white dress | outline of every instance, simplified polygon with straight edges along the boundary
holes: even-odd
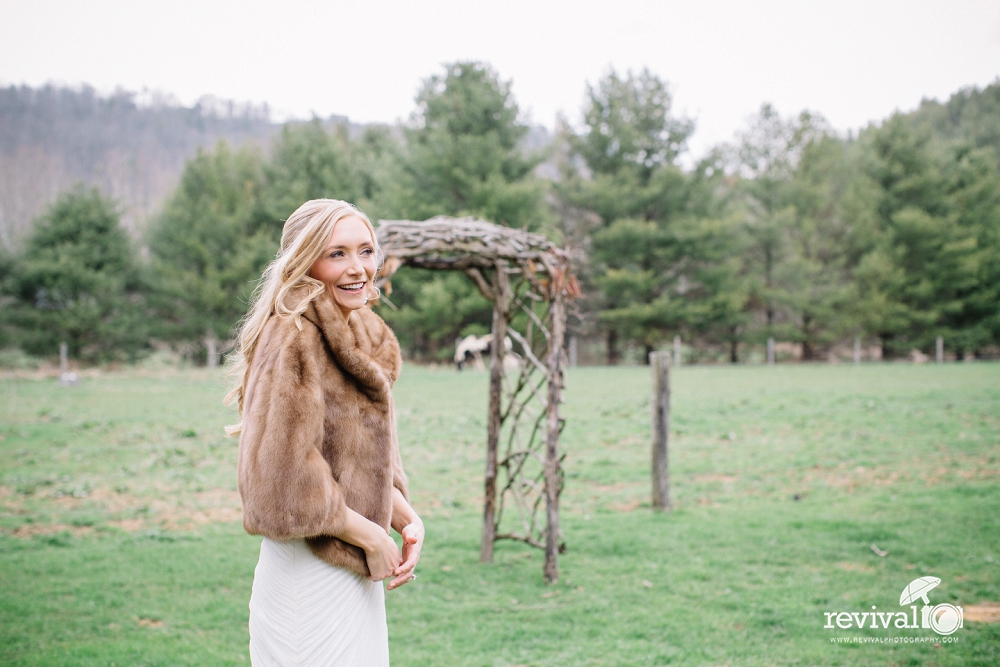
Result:
[[[250,654],[253,667],[389,667],[388,637],[382,583],[370,580],[350,570],[328,564],[315,556],[301,538],[284,542],[264,538],[254,579],[250,604]]]

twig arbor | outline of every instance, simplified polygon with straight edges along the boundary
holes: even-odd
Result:
[[[570,271],[570,256],[543,236],[470,218],[439,217],[422,222],[380,220],[377,232],[386,257],[380,279],[386,283],[401,265],[437,270],[462,270],[493,305],[484,513],[480,561],[491,561],[496,539],[518,539],[545,551],[544,575],[547,582],[558,580],[557,554],[563,549],[558,517],[559,497],[563,482],[558,443],[563,424],[559,409],[564,385],[566,313],[567,302],[578,294],[576,283]]]

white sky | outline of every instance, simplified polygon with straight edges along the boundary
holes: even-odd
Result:
[[[814,0],[562,1],[556,2],[509,0],[502,2],[431,0],[408,2],[266,1],[0,0],[0,84],[87,83],[102,91],[151,89],[171,93],[188,105],[204,94],[271,105],[279,118],[341,114],[359,122],[391,122],[409,117],[420,82],[447,62],[470,58],[490,62],[504,79],[512,79],[515,98],[534,122],[552,127],[559,111],[578,124],[586,85],[613,67],[621,71],[647,67],[672,84],[675,111],[697,119],[693,153],[732,138],[764,101],[773,103],[785,116],[806,108],[821,113],[838,129],[858,128],[893,111],[913,109],[923,97],[943,99],[963,86],[989,84],[1000,75],[1000,3],[996,0]]]

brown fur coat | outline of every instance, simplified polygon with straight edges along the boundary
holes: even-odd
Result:
[[[388,530],[391,521],[393,485],[407,498],[407,484],[398,449],[391,388],[401,369],[400,349],[394,335],[381,318],[366,308],[353,312],[348,320],[327,293],[309,304],[298,328],[291,317],[272,316],[262,333],[251,364],[244,398],[242,431],[239,446],[238,479],[246,531],[279,540],[303,537],[319,559],[369,576],[364,550],[331,536],[344,529],[345,505]]]

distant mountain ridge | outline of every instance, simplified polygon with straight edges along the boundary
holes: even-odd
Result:
[[[90,87],[71,88],[48,85],[38,89],[25,86],[0,87],[0,244],[9,249],[17,245],[35,217],[60,193],[79,181],[94,186],[118,200],[123,208],[123,224],[133,234],[139,233],[145,221],[175,186],[185,162],[201,147],[210,147],[222,138],[236,145],[246,142],[264,145],[281,127],[270,120],[268,109],[205,97],[192,107],[184,107],[162,96],[142,101],[140,94],[122,91],[103,97]]]

